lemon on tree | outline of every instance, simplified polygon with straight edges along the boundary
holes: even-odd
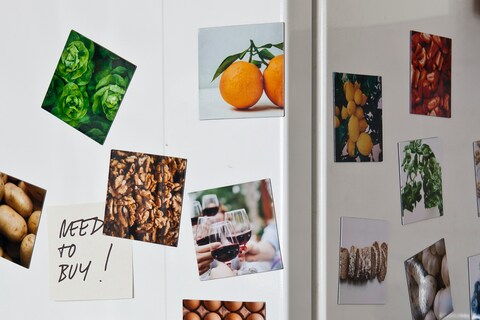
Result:
[[[355,116],[360,120],[364,118],[364,112],[363,108],[359,107],[357,107],[355,112]]]
[[[359,120],[359,128],[360,132],[365,132],[368,127],[368,124],[365,118],[363,118]]]
[[[355,142],[354,142],[350,139],[348,139],[347,142],[347,152],[350,157],[354,157],[355,153]]]
[[[345,120],[348,116],[348,112],[346,107],[344,106],[342,106],[341,112],[341,116],[342,120]]]
[[[347,101],[353,101],[354,97],[354,88],[353,84],[349,81],[348,81],[344,84],[345,96]]]
[[[359,89],[357,89],[354,94],[354,100],[357,105],[361,105],[362,99],[362,91]]]
[[[359,126],[359,122],[358,118],[354,115],[352,115],[349,120],[348,125],[348,136],[353,142],[357,142],[358,139],[360,134]]]
[[[347,109],[348,115],[353,115],[355,113],[356,109],[356,105],[354,101],[352,100],[350,101],[349,101],[347,105]]]
[[[363,156],[367,156],[371,153],[373,145],[372,141],[371,136],[367,133],[362,132],[359,136],[357,142],[356,140],[356,145],[358,150]]]

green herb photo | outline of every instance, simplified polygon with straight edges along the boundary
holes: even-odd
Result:
[[[63,51],[43,102],[42,108],[99,143],[103,144],[118,111],[136,67],[132,64],[78,33],[72,30]]]
[[[404,214],[404,210],[413,212],[418,203],[423,200],[425,209],[437,207],[441,216],[443,213],[443,207],[441,166],[430,146],[422,140],[412,140],[403,148],[404,158],[401,167],[407,176],[406,180],[401,190],[402,214]]]

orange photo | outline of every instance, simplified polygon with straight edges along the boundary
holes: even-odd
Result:
[[[284,75],[285,62],[284,49],[284,23],[260,24],[199,29],[199,115],[201,120],[216,119],[262,117],[278,117],[284,115],[285,102]]]

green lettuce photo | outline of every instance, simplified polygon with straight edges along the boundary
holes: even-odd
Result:
[[[41,107],[66,123],[99,143],[103,144],[123,100],[136,68],[136,66],[80,34],[72,30],[62,53]]]
[[[87,114],[89,106],[89,98],[85,87],[80,87],[74,83],[67,83],[63,88],[61,94],[56,101],[55,107],[51,110],[53,114],[68,124],[75,128],[79,127],[80,124],[88,122],[89,118]]]

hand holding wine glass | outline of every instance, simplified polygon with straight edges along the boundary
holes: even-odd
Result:
[[[213,262],[213,258],[211,254],[212,250],[220,246],[220,243],[213,241],[215,240],[212,236],[212,242],[210,242],[210,226],[215,222],[214,218],[210,217],[204,217],[200,216],[202,217],[198,217],[197,225],[195,227],[194,233],[195,247],[199,272],[201,276],[211,269],[211,263]]]

